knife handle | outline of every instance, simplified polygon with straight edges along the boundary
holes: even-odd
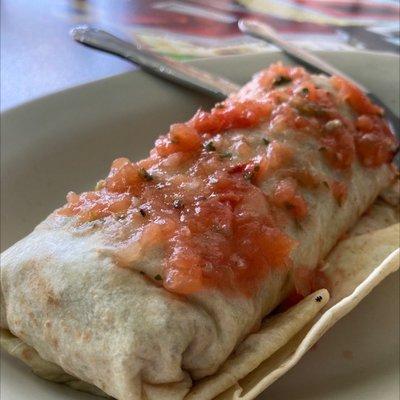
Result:
[[[218,99],[224,99],[230,94],[239,90],[239,86],[226,79],[198,69],[188,64],[172,60],[172,59],[158,55],[147,50],[142,49],[140,45],[134,42],[131,43],[123,40],[105,31],[85,26],[79,26],[72,29],[70,33],[75,40],[91,47],[110,53],[117,55],[134,63],[139,65],[151,73],[173,82],[189,88],[197,90],[214,97]]]

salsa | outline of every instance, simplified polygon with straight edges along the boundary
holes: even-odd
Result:
[[[127,263],[137,260],[143,250],[155,245],[161,248],[164,255],[163,272],[152,277],[170,291],[181,294],[190,294],[210,287],[250,296],[261,281],[275,269],[290,268],[290,254],[298,243],[285,232],[284,225],[290,221],[299,223],[308,216],[309,208],[303,190],[314,190],[324,183],[340,206],[346,200],[347,192],[346,184],[340,180],[323,181],[308,170],[295,167],[296,147],[275,139],[279,133],[289,129],[295,131],[301,141],[311,136],[318,144],[316,152],[331,168],[340,172],[348,170],[357,159],[365,167],[374,168],[391,161],[395,148],[395,140],[382,116],[382,110],[374,105],[361,91],[340,77],[331,77],[331,83],[336,93],[317,86],[305,69],[276,64],[259,74],[237,94],[218,104],[210,112],[199,110],[189,121],[172,125],[168,133],[158,138],[148,158],[135,163],[126,158],[119,158],[113,162],[109,175],[97,184],[95,190],[78,194],[72,192],[67,195],[67,204],[57,211],[60,216],[76,217],[79,224],[105,219],[132,225],[137,233],[134,244],[121,251]],[[247,137],[243,133],[238,138],[228,135],[236,130],[255,129],[260,128],[260,136]],[[272,178],[277,171],[284,172],[266,191],[263,185]],[[344,103],[350,107],[354,116],[346,118],[340,110]]]

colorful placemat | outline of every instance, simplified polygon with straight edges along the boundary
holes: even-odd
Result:
[[[233,54],[257,53],[273,47],[241,35],[237,27],[237,19],[246,17],[262,20],[281,32],[286,38],[313,50],[336,50],[367,49],[382,51],[399,51],[400,40],[399,36],[400,6],[397,1],[381,0],[242,0],[235,1],[221,0],[212,1],[202,0],[181,1],[177,0],[158,1],[150,0],[115,0],[108,2],[79,0],[57,2],[57,6],[53,8],[53,14],[65,21],[107,25],[125,33],[128,37],[133,36],[150,49],[180,59],[185,59]]]
[[[74,86],[135,69],[134,65],[112,56],[83,47],[73,42],[67,32],[76,24],[89,24],[109,30],[128,39],[134,38],[147,48],[180,60],[184,60],[225,55],[252,54],[275,49],[274,47],[240,33],[236,24],[239,18],[246,17],[264,21],[279,31],[288,40],[312,50],[344,50],[365,49],[398,53],[400,48],[400,4],[397,0],[178,0],[4,0],[0,1],[1,20],[1,95],[0,108],[4,110],[35,98]]]

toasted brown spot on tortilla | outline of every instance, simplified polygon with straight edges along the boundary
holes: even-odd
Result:
[[[89,341],[92,337],[92,333],[89,331],[85,331],[84,333],[83,331],[82,338],[85,341]]]
[[[28,361],[32,359],[33,355],[32,350],[28,348],[25,348],[22,352],[21,354],[24,359]]]
[[[53,337],[51,340],[51,342],[54,348],[58,349],[59,345],[57,338]]]
[[[48,294],[47,300],[47,304],[50,305],[59,306],[60,304],[60,300],[53,294]]]

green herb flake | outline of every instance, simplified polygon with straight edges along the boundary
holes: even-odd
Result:
[[[295,106],[300,114],[307,117],[321,117],[326,116],[327,112],[324,108],[315,103],[311,102],[300,102],[302,103],[295,104]]]
[[[139,175],[144,179],[147,181],[152,181],[154,178],[146,169],[142,168],[139,171]]]
[[[278,86],[286,84],[292,81],[292,79],[286,76],[281,75],[276,78],[273,83],[274,86]]]
[[[184,205],[181,199],[175,199],[173,203],[173,207],[176,209],[182,209]]]
[[[260,170],[260,166],[258,164],[254,166],[254,168],[250,171],[245,171],[243,174],[244,179],[247,180],[251,181],[253,178],[256,172],[258,172]]]
[[[295,208],[294,205],[291,203],[285,203],[285,208],[289,211],[295,210],[293,209]]]
[[[262,141],[264,145],[268,146],[270,143],[270,141],[268,139],[264,138],[262,138]]]
[[[223,159],[231,159],[233,155],[231,152],[226,152],[228,151],[224,152],[220,154],[219,155],[220,158]]]
[[[295,219],[295,223],[297,228],[302,231],[304,230],[303,226],[302,225],[298,220],[299,219]]]
[[[245,172],[244,172],[243,176],[245,180],[249,180],[249,181],[253,178],[254,174],[254,171],[247,171]]]
[[[303,87],[305,88],[302,88],[300,93],[301,93],[302,96],[307,96],[309,93],[310,92],[308,88],[307,87]]]
[[[158,275],[154,276],[154,279],[158,281],[162,281],[162,278],[160,274],[156,274]]]
[[[215,145],[214,145],[213,141],[211,141],[207,142],[204,146],[205,150],[210,151],[215,151],[216,149]]]

